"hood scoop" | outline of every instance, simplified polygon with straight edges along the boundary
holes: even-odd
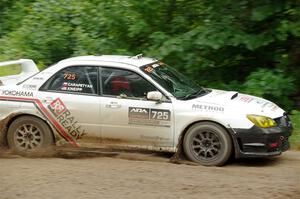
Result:
[[[238,95],[238,92],[236,92],[233,96],[232,94],[231,100],[235,99]]]

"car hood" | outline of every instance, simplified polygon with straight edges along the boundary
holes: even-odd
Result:
[[[267,116],[273,118],[281,117],[285,111],[272,102],[265,99],[254,96],[244,94],[233,91],[226,91],[213,89],[209,89],[212,91],[206,95],[192,100],[193,104],[198,105],[209,105],[213,107],[217,110],[217,109],[224,110],[230,114],[235,114],[233,113],[242,114],[253,114]]]

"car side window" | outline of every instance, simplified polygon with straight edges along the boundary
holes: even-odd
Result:
[[[75,93],[96,94],[97,94],[98,84],[98,68],[96,67],[84,66],[72,66],[74,67],[69,67],[62,70],[58,72],[46,83],[44,89],[42,90],[56,91],[70,93],[68,92]]]
[[[109,68],[102,68],[101,71],[102,95],[118,96],[132,98],[146,98],[148,92],[151,91],[157,91],[157,90],[152,84],[136,73],[133,72],[128,70]]]

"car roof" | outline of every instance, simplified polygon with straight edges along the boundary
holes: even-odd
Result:
[[[103,55],[97,56],[93,55],[85,56],[81,56],[65,59],[59,62],[60,63],[70,62],[77,61],[98,61],[111,62],[127,64],[132,65],[138,67],[146,65],[154,62],[159,60],[153,58],[143,57],[140,53],[139,55],[133,56],[129,56],[111,55]]]

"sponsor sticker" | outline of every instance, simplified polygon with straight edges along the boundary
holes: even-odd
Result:
[[[152,67],[155,68],[160,66],[160,64],[153,64]]]
[[[33,77],[33,80],[36,80],[41,81],[45,79],[42,77]]]
[[[82,138],[86,133],[85,134],[85,130],[82,129],[81,125],[78,124],[78,122],[62,101],[60,98],[57,98],[48,105],[48,108],[51,112],[55,118],[66,131],[67,133],[77,140]]]
[[[2,94],[1,92],[2,95],[10,96],[25,97],[33,97],[33,92],[29,91],[24,91],[8,90],[2,90]]]
[[[270,111],[276,111],[279,107],[275,104],[270,102],[266,102],[266,103],[262,105],[262,108],[268,108],[272,110]]]
[[[193,110],[201,111],[206,112],[224,112],[224,107],[218,106],[209,105],[197,104],[193,104],[192,107]]]
[[[150,66],[147,67],[143,70],[148,73],[152,73],[154,69]]]
[[[22,88],[30,90],[36,90],[37,89],[37,85],[26,84],[22,86]]]
[[[249,103],[254,99],[252,97],[246,96],[242,96],[240,99],[240,101],[247,103]]]
[[[66,91],[80,91],[78,92],[84,91],[82,90],[86,88],[90,89],[94,87],[93,86],[88,84],[75,83],[65,82],[64,82],[62,87],[61,90]]]
[[[161,126],[170,127],[171,113],[169,110],[163,109],[153,109],[137,107],[129,107],[128,114],[129,120],[129,124],[151,125],[154,126]]]

